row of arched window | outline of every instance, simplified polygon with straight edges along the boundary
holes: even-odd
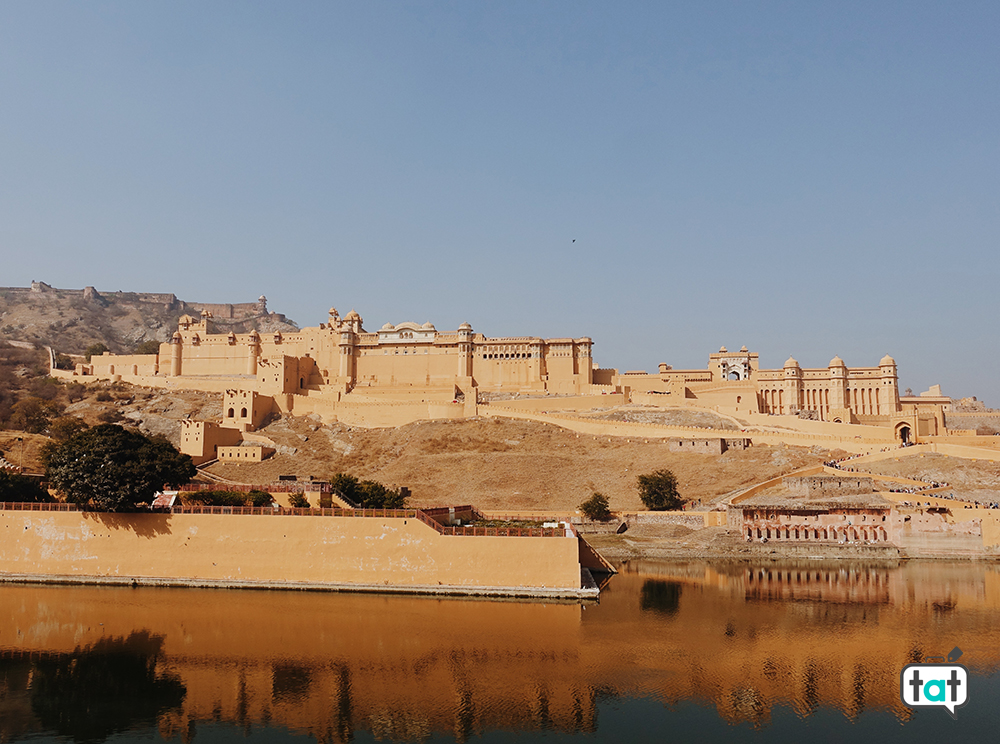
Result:
[[[842,528],[831,527],[827,528],[796,526],[758,527],[746,526],[746,535],[748,539],[765,539],[804,540],[815,540],[836,541],[845,540],[849,542],[861,541],[865,542],[872,541],[877,542],[889,540],[885,528],[877,527],[862,527],[850,526]]]

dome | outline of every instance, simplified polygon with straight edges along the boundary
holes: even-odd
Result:
[[[831,367],[844,367],[846,366],[843,360],[838,355],[833,358],[830,362],[828,366]]]
[[[896,362],[892,357],[887,354],[880,361],[879,366],[896,366]]]
[[[434,325],[429,322],[427,322],[421,326],[422,329],[427,330],[436,330]]]
[[[339,314],[336,308],[335,307],[331,307],[327,313],[331,316],[339,316]]]
[[[720,347],[719,352],[720,353],[727,353],[727,349],[724,345]]]
[[[390,323],[387,322],[381,327],[380,331],[390,331],[394,330],[394,326]]]
[[[799,363],[791,355],[786,361],[783,366],[786,368],[795,367],[799,367]]]
[[[361,318],[359,314],[354,310],[352,309],[345,317],[344,319],[349,321],[352,320],[360,320]]]
[[[747,349],[746,345],[742,345],[744,346],[741,346],[740,351],[742,353],[747,353],[748,351],[748,347]]]
[[[465,322],[464,322],[459,326],[458,330],[462,331],[463,330],[467,330],[472,331],[472,327],[469,323]]]

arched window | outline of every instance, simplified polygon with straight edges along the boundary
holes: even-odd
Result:
[[[246,418],[248,414],[247,412],[247,408],[243,407],[242,409],[241,407],[241,415],[240,413],[241,418]]]
[[[230,407],[227,412],[227,418],[234,418],[235,414],[234,408]]]

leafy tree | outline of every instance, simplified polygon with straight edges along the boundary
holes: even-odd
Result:
[[[303,493],[294,493],[289,495],[289,502],[292,508],[310,508],[310,503]]]
[[[65,354],[60,353],[55,355],[55,368],[62,370],[72,370],[75,366],[71,357]]]
[[[106,345],[100,342],[90,345],[85,352],[85,358],[88,363],[90,362],[93,356],[99,356],[110,350],[106,346]]]
[[[77,434],[43,452],[47,478],[54,488],[65,496],[68,501],[79,504],[89,504],[102,511],[128,511],[139,504],[152,502],[155,493],[165,487],[176,487],[187,482],[197,472],[189,456],[181,454],[164,437],[151,437],[111,424],[102,424]]]
[[[586,518],[596,521],[606,521],[611,518],[609,502],[608,497],[596,491],[590,498],[581,503],[578,507]]]
[[[60,407],[54,402],[30,395],[13,404],[8,422],[9,428],[37,434],[42,433],[47,429],[51,420],[58,412]]]
[[[9,502],[49,502],[54,501],[46,490],[41,487],[37,480],[18,474],[10,473],[5,470],[0,470],[0,501]]]
[[[70,403],[76,402],[86,397],[86,386],[77,382],[71,382],[65,386],[65,388],[67,399]]]
[[[48,428],[49,435],[55,440],[61,442],[67,440],[76,434],[87,429],[88,425],[80,418],[73,416],[62,416],[52,421]]]
[[[255,489],[250,491],[247,495],[246,503],[250,506],[261,508],[270,506],[275,502],[272,496],[269,492]]]
[[[134,353],[138,355],[144,355],[159,354],[160,344],[157,340],[147,340],[138,344],[135,349]]]
[[[405,504],[405,499],[400,492],[375,481],[369,480],[362,481],[355,477],[342,473],[338,473],[330,480],[334,490],[349,501],[355,503],[361,508],[383,508],[396,509],[403,508]]]
[[[639,475],[637,479],[640,499],[647,508],[654,511],[673,510],[678,509],[682,506],[683,502],[678,492],[676,478],[670,470],[662,469],[648,474]]]

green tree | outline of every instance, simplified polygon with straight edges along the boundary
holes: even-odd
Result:
[[[10,473],[5,470],[0,470],[0,502],[49,502],[53,500],[46,490],[41,487],[37,480],[18,474]]]
[[[670,470],[663,469],[647,474],[639,475],[637,479],[639,495],[641,500],[647,509],[655,511],[672,510],[678,509],[682,506],[683,502],[678,492],[676,478]]]
[[[143,503],[152,502],[155,493],[165,487],[177,487],[189,481],[196,471],[190,457],[182,454],[163,437],[151,437],[111,424],[103,424],[76,434],[43,452],[47,477],[53,488],[65,496],[68,501],[79,504],[89,504],[101,511],[128,511]]]
[[[596,521],[606,521],[611,518],[611,514],[608,497],[596,491],[590,498],[581,503],[578,507],[586,518]]]
[[[303,493],[292,493],[289,497],[289,502],[292,508],[310,508],[310,503]]]
[[[250,491],[247,495],[246,503],[248,506],[261,508],[271,506],[274,502],[273,496],[269,492],[255,489]]]
[[[404,508],[405,500],[400,491],[391,489],[381,483],[370,480],[361,481],[356,477],[341,473],[337,473],[330,481],[333,489],[348,501],[356,504],[361,508],[382,508],[397,509]]]
[[[106,345],[100,342],[90,345],[85,352],[85,358],[88,363],[90,362],[93,356],[99,356],[110,350],[106,346]]]
[[[138,355],[149,355],[158,354],[160,349],[160,342],[153,340],[147,340],[138,344],[135,349],[134,353]]]
[[[51,420],[59,412],[59,406],[54,402],[34,396],[28,396],[13,404],[8,422],[9,428],[37,434],[42,433],[47,429]]]
[[[55,440],[61,442],[69,439],[76,434],[89,428],[85,421],[75,416],[63,416],[54,420],[49,424],[48,429],[49,435]]]

